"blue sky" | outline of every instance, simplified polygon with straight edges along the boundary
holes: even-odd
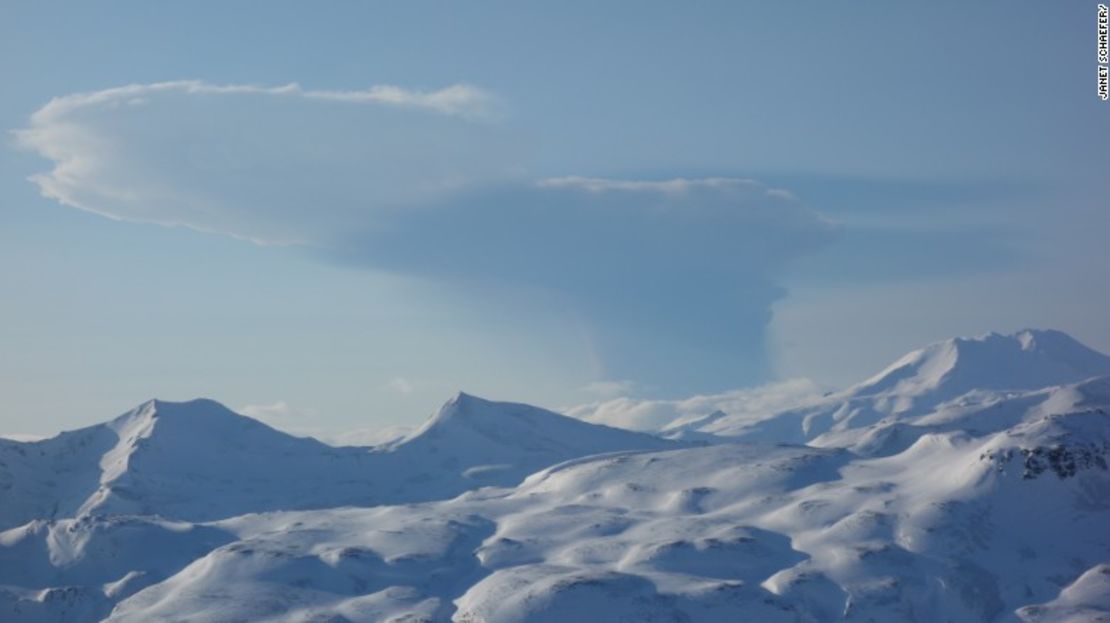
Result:
[[[1110,108],[1095,97],[1094,3],[892,3],[873,5],[714,3],[199,3],[194,4],[10,2],[0,23],[0,122],[9,133],[0,155],[0,386],[6,399],[0,430],[44,434],[102,419],[152,396],[175,400],[207,395],[235,407],[283,404],[266,411],[283,427],[316,433],[417,421],[457,389],[554,407],[618,393],[675,397],[803,376],[831,386],[860,380],[906,350],[950,335],[1038,326],[1061,328],[1099,349],[1110,350],[1106,193]]]

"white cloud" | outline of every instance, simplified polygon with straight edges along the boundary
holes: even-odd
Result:
[[[546,178],[536,183],[541,188],[568,188],[584,190],[595,193],[601,193],[615,191],[671,193],[682,193],[697,189],[757,189],[765,192],[769,195],[773,192],[754,180],[738,178],[715,177],[694,179],[678,178],[667,180],[627,180],[573,176]]]
[[[496,117],[499,106],[494,95],[476,87],[460,84],[433,91],[415,91],[387,85],[348,91],[307,90],[299,86],[215,85],[195,80],[132,85],[54,98],[31,116],[28,127],[14,132],[17,143],[54,162],[52,170],[31,177],[43,194],[64,204],[115,219],[187,227],[273,244],[313,244],[356,228],[373,227],[384,211],[407,207],[475,183],[504,179],[516,169],[515,159],[501,154],[508,145],[494,125],[476,122]]]
[[[294,428],[303,428],[319,415],[317,410],[309,408],[299,408],[291,406],[286,401],[278,401],[267,404],[249,404],[240,408],[239,413],[283,429],[288,426]]]
[[[768,187],[756,180],[743,178],[725,177],[690,178],[676,178],[665,180],[629,180],[572,176],[544,178],[536,183],[539,188],[568,189],[576,189],[598,194],[609,192],[661,193],[673,195],[693,192],[701,190],[732,191],[748,191],[772,200],[779,200],[785,203],[796,203],[799,199],[789,190]]]
[[[179,93],[196,96],[211,95],[265,95],[364,104],[378,104],[423,109],[443,114],[472,118],[485,118],[494,114],[499,104],[497,98],[492,93],[471,85],[458,84],[434,91],[409,90],[393,85],[376,85],[364,90],[306,90],[296,83],[270,87],[258,85],[217,85],[195,80],[184,80],[145,84],[134,84],[91,92],[77,93],[54,98],[31,116],[32,124],[36,125],[65,119],[75,111],[93,107],[118,108],[122,106],[139,106],[148,104],[152,95],[163,93]]]
[[[381,428],[368,428],[352,430],[339,433],[319,436],[322,441],[337,446],[376,446],[398,441],[415,431],[417,427],[400,425]]]
[[[472,119],[488,119],[496,116],[500,105],[496,97],[483,89],[463,84],[457,84],[432,92],[412,91],[389,85],[378,85],[362,91],[301,91],[304,97],[336,101],[356,103],[381,103],[427,109],[444,114],[459,116]],[[298,89],[298,85],[289,85]]]
[[[629,380],[603,380],[589,383],[581,388],[583,392],[603,398],[611,398],[633,393],[637,386],[636,382]]]
[[[389,389],[402,394],[411,394],[415,389],[412,383],[408,380],[402,377],[394,377],[386,385]]]
[[[0,439],[6,439],[23,443],[40,441],[47,438],[46,436],[33,434],[11,433],[0,434]]]
[[[700,395],[678,400],[652,400],[623,397],[576,406],[564,410],[565,414],[590,422],[633,430],[655,432],[677,423],[721,411],[729,415],[730,422],[757,421],[775,413],[809,403],[822,397],[822,388],[808,379],[791,379],[752,388],[738,389],[716,394]]]

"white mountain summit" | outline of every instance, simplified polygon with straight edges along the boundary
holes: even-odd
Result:
[[[685,432],[697,431],[739,439],[808,443],[825,434],[859,430],[882,423],[907,421],[937,412],[959,408],[965,411],[992,406],[999,401],[1057,386],[1078,383],[1110,374],[1110,358],[1085,346],[1061,331],[1024,330],[1008,335],[991,333],[977,337],[947,339],[909,353],[866,381],[827,395],[816,403],[754,419],[749,417],[735,418],[713,413],[699,421],[683,423],[682,428]]]

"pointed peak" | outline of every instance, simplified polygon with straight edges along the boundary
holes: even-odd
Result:
[[[541,421],[568,420],[578,424],[579,420],[538,407],[522,403],[489,400],[460,391],[450,399],[418,428],[405,438],[410,440],[434,431],[450,430],[454,431],[483,429],[494,430],[509,426],[511,421],[518,425],[522,422],[530,422],[529,426]]]
[[[476,407],[488,405],[490,402],[462,391],[459,391],[449,399],[419,427],[403,439],[411,439],[419,436],[432,429],[458,419],[461,416],[474,411]]]
[[[497,411],[498,407],[511,405],[513,403],[496,402],[463,391],[459,391],[447,401],[431,419],[437,420]]]
[[[452,405],[460,405],[482,403],[486,403],[488,401],[463,391],[459,391],[445,404]]]
[[[461,391],[459,391],[442,405],[438,412],[432,418],[437,419],[458,413],[471,408],[490,404],[490,402],[476,396]]]

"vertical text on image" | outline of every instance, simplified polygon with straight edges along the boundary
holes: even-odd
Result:
[[[1110,99],[1110,42],[1108,42],[1108,31],[1110,31],[1110,10],[1106,4],[1099,3],[1097,9],[1097,56],[1098,96],[1102,100]]]

